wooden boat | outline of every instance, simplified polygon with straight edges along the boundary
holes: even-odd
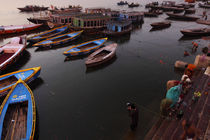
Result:
[[[28,83],[35,79],[39,76],[41,69],[41,67],[33,67],[35,68],[30,68],[22,70],[17,71],[10,73],[5,74],[0,76],[0,96],[4,95],[3,91],[4,92],[8,90],[12,88],[11,87],[19,80],[17,79],[21,79],[25,82]]]
[[[210,28],[202,28],[198,29],[189,29],[181,30],[180,32],[185,36],[201,36],[210,35]]]
[[[78,32],[73,32],[60,35],[50,38],[47,39],[37,43],[32,46],[36,47],[42,47],[53,46],[63,44],[71,41],[79,37],[83,31],[76,31]]]
[[[4,35],[14,33],[19,33],[27,31],[30,31],[35,29],[41,26],[43,24],[27,24],[25,25],[16,25],[4,26],[0,26],[0,35]]]
[[[166,14],[171,18],[173,19],[184,20],[191,21],[195,21],[200,18],[198,17],[190,16],[178,14],[171,13],[167,12]]]
[[[126,1],[121,1],[116,4],[120,6],[123,5],[128,5],[128,2]]]
[[[188,8],[190,9],[185,9],[185,14],[193,14],[197,11],[196,10],[195,8]]]
[[[210,4],[205,4],[199,3],[198,6],[202,8],[210,8]]]
[[[93,14],[89,13],[84,13],[86,14],[79,15],[74,17],[73,22],[70,26],[70,30],[71,29],[75,31],[82,30],[84,31],[84,34],[100,34],[102,30],[103,31],[106,27],[106,23],[111,20],[111,17],[107,15],[103,15],[102,13],[91,13]]]
[[[83,44],[76,45],[71,47],[63,53],[64,55],[69,56],[75,56],[84,55],[90,53],[94,51],[100,47],[106,42],[107,38],[103,38],[95,40],[94,40],[82,43]]]
[[[154,12],[144,12],[144,16],[147,17],[158,17],[158,14]]]
[[[132,21],[132,23],[135,23],[133,24],[138,23],[142,23],[144,20],[144,13],[142,12],[137,11],[134,11],[130,12],[120,12],[120,15],[118,16],[119,20],[123,20]]]
[[[103,34],[110,36],[119,36],[125,34],[130,33],[132,29],[132,22],[130,21],[110,21],[112,22],[108,22],[107,25],[107,29],[103,31]]]
[[[34,138],[35,131],[36,117],[36,111],[35,102],[33,94],[31,90],[25,82],[20,79],[19,79],[15,85],[12,88],[8,94],[5,98],[1,106],[0,111],[0,139],[3,140],[14,140],[12,139],[21,140],[33,140]]]
[[[170,26],[171,26],[171,22],[169,21],[164,21],[162,22],[157,22],[150,24],[153,28],[166,28]]]
[[[93,53],[89,55],[85,63],[87,67],[90,67],[99,65],[108,61],[113,58],[116,54],[116,51],[117,45],[118,44],[114,43],[99,49]]]
[[[137,3],[132,3],[127,5],[129,6],[127,7],[131,8],[135,7],[139,7],[139,4]]]
[[[24,50],[26,46],[26,36],[21,36],[23,37],[15,37],[11,39],[11,41],[2,47],[0,49],[0,71],[2,71],[9,65],[10,65],[16,61],[20,56]]]
[[[152,8],[154,6],[158,6],[160,4],[157,2],[152,2],[147,4],[146,3],[145,8]]]
[[[56,8],[58,7],[50,7],[53,8],[49,10],[50,12],[54,14],[58,13],[62,14],[60,13],[68,13],[77,12],[81,12],[82,8],[80,5],[74,6],[76,5],[71,6],[73,5],[69,5],[68,7]]]
[[[64,26],[58,27],[44,32],[37,34],[28,38],[27,40],[31,42],[36,42],[49,38],[56,36],[60,34],[61,34],[65,33],[69,30],[68,25],[66,25]]]
[[[210,25],[210,20],[205,20],[199,19],[195,21],[200,24]]]
[[[51,18],[47,17],[31,17],[26,19],[32,23],[37,24],[47,25],[47,21]]]
[[[25,7],[19,8],[18,9],[22,12],[28,12],[41,11],[48,10],[49,7],[40,6],[34,5],[26,5]]]
[[[172,8],[174,13],[180,13],[184,11],[186,9],[182,8],[174,7]]]

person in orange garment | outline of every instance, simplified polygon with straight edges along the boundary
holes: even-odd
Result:
[[[194,64],[188,64],[186,69],[185,70],[184,74],[186,75],[191,79],[193,74],[196,67]]]
[[[196,52],[198,47],[198,44],[197,43],[193,41],[192,44],[193,44],[192,51],[192,52]]]
[[[198,136],[199,138],[200,131],[196,128],[195,127],[193,123],[192,125],[192,122],[188,120],[183,120],[182,122],[182,126],[184,130],[183,134],[181,136],[181,140],[197,140]]]

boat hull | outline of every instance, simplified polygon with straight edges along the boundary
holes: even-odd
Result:
[[[64,44],[76,39],[80,36],[83,31],[79,31],[77,32],[73,32],[65,34],[60,35],[44,40],[33,45],[35,47],[51,47]],[[66,36],[63,40],[62,37],[63,37]],[[55,41],[52,41],[56,39],[59,39]],[[72,36],[70,35],[73,34]]]
[[[9,29],[1,30],[0,31],[0,35],[15,34],[13,33],[17,34],[15,33],[20,33],[30,31],[35,29],[41,26],[43,24],[36,24],[32,26],[28,25],[24,25],[14,26],[5,26],[10,28]],[[4,29],[4,26],[3,27]]]
[[[96,51],[89,56],[88,57],[85,63],[87,67],[92,67],[100,65],[105,63],[109,61],[114,57],[116,56],[116,52],[117,44],[115,43],[113,44],[112,44],[108,46],[102,48]],[[108,51],[110,52],[106,55],[105,55],[101,58],[97,58],[97,55],[101,53],[103,51]]]
[[[85,42],[81,44],[74,46],[70,48],[63,53],[65,56],[79,56],[87,54],[92,52],[96,50],[102,46],[105,42],[107,39],[108,38],[101,38],[103,39],[92,40],[94,41]],[[86,48],[82,50],[83,49],[79,49],[80,47],[84,47],[84,46],[92,44],[92,43],[96,43],[92,46],[89,46]]]
[[[190,29],[186,30],[181,30],[180,32],[185,36],[206,36],[210,35],[210,28],[209,31],[204,32],[200,31],[202,32],[196,31],[192,31],[196,29],[191,30]],[[198,30],[199,30],[199,29],[198,28]]]
[[[25,82],[20,79],[17,82],[12,88],[11,90],[5,98],[1,106],[0,111],[0,139],[6,139],[4,138],[13,139],[22,139],[33,140],[34,138],[35,131],[36,117],[36,113],[35,102],[34,97],[32,92]],[[13,123],[12,124],[9,122],[13,121]],[[14,109],[11,109],[12,105]],[[26,113],[22,112],[24,111],[28,112]],[[16,127],[17,124],[20,127]],[[10,115],[8,117],[8,114],[12,114]],[[12,130],[12,134],[10,133]]]
[[[1,81],[5,81],[5,80],[10,78],[11,77],[15,77],[16,80],[21,79],[25,82],[28,83],[29,83],[33,80],[37,78],[40,74],[41,70],[41,67],[34,67],[36,68],[32,68],[16,71],[11,73],[5,74],[0,76],[0,84],[1,82]],[[14,84],[14,83],[8,80],[8,84],[4,85],[6,86],[1,86],[0,91],[0,97],[5,95],[6,93],[7,95],[7,91],[11,89]]]
[[[63,27],[59,27],[46,31],[33,36],[27,39],[27,41],[35,43],[36,42],[42,41],[42,40],[53,37],[59,35],[63,34],[68,32],[69,29],[68,26],[61,26]]]
[[[5,59],[6,58],[2,58],[7,54],[3,55],[2,54],[1,61],[3,61],[0,65],[0,72],[2,72],[4,70],[10,65],[14,64],[20,57],[25,49],[26,45],[26,36],[21,36],[23,37],[18,37],[20,38],[20,42],[22,42],[22,44],[14,43],[16,44],[11,43],[11,42],[2,47],[3,50],[7,50],[6,49],[11,52],[14,52],[14,54],[13,54]],[[9,48],[9,47],[11,47],[10,51]],[[16,51],[14,50],[19,49]]]

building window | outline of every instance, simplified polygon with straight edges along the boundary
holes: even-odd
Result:
[[[81,26],[81,22],[82,21],[78,20],[78,26]]]
[[[87,21],[87,27],[91,26],[90,25],[90,21]]]
[[[93,21],[91,21],[91,26],[93,26]]]
[[[96,26],[96,21],[94,21],[94,26]]]
[[[69,18],[69,23],[71,23],[71,18]]]
[[[68,23],[68,19],[66,17],[65,22],[66,23]]]
[[[84,27],[86,27],[86,21],[84,21]]]
[[[64,23],[64,19],[61,19],[61,23]]]

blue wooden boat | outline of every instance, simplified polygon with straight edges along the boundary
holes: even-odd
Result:
[[[106,42],[107,38],[103,38],[95,40],[94,40],[82,43],[83,44],[76,45],[71,47],[63,53],[64,55],[69,56],[75,56],[82,55],[90,53],[94,51],[100,47]]]
[[[8,94],[5,98],[1,106],[0,111],[0,140],[11,140],[15,139],[20,140],[33,140],[34,138],[35,129],[36,117],[36,113],[35,102],[34,97],[32,92],[25,82],[20,79],[18,81],[12,88]]]
[[[80,36],[83,31],[76,31],[78,32],[73,32],[60,35],[44,40],[33,45],[33,46],[38,47],[44,47],[51,46],[60,45],[71,41],[75,39]]]
[[[67,32],[69,30],[68,25],[60,27],[59,27],[46,31],[35,35],[28,38],[27,40],[31,42],[38,42],[42,40],[56,36]]]
[[[23,81],[28,83],[31,82],[31,81],[39,76],[41,69],[41,67],[36,67],[32,68],[21,70],[6,74],[0,76],[0,97],[4,95],[7,90],[11,89],[11,87],[19,80],[17,79],[22,79]]]

